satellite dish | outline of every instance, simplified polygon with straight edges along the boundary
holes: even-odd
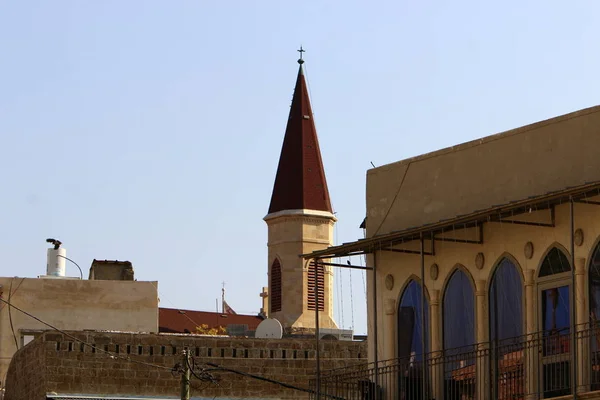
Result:
[[[260,323],[257,328],[255,334],[255,338],[270,338],[281,339],[283,335],[283,329],[281,323],[275,319],[267,318]]]

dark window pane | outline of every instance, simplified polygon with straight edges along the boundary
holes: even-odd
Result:
[[[457,270],[451,277],[444,294],[443,305],[443,333],[444,349],[451,349],[471,345],[475,343],[475,337],[474,294],[472,285],[466,274],[462,270]]]
[[[589,269],[589,295],[590,317],[592,322],[596,322],[600,321],[600,243],[596,248],[592,257]]]
[[[561,287],[544,290],[542,293],[543,325],[545,331],[556,330],[562,330],[570,327],[569,290],[569,286],[561,286]]]
[[[549,276],[555,274],[566,272],[571,270],[570,264],[568,259],[564,253],[557,248],[552,248],[545,258],[539,272],[539,277]]]
[[[570,347],[569,335],[570,327],[569,286],[562,286],[556,288],[548,289],[542,291],[542,320],[544,332],[544,355],[548,355],[564,353],[568,352]]]
[[[493,277],[489,295],[490,309],[490,339],[502,341],[510,338],[514,338],[523,334],[522,293],[522,280],[519,272],[517,268],[510,259],[505,258],[500,263],[495,272]]]
[[[403,358],[408,357],[412,354],[417,356],[417,360],[423,359],[420,355],[424,352],[422,348],[422,320],[423,316],[422,307],[421,285],[417,282],[413,280],[407,286],[402,295],[398,311],[398,357]],[[425,297],[425,308],[424,312],[425,318],[425,352],[428,352],[429,332],[429,303]]]

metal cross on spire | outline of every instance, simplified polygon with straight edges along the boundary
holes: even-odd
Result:
[[[298,59],[298,63],[302,65],[304,62],[303,58],[303,54],[305,51],[302,47],[302,45],[299,50],[297,50],[300,54],[300,58]]]

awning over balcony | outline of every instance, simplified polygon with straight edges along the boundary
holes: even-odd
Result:
[[[543,194],[477,211],[464,215],[460,215],[450,219],[372,237],[351,242],[306,254],[300,256],[306,259],[321,259],[366,254],[379,250],[389,250],[393,247],[410,241],[419,240],[422,236],[426,239],[437,239],[436,235],[459,229],[480,227],[483,223],[496,222],[534,224],[544,226],[552,226],[554,221],[533,222],[529,220],[525,221],[518,219],[519,215],[527,214],[533,211],[553,210],[555,206],[568,203],[572,200],[576,202],[600,205],[600,201],[594,198],[600,195],[600,181],[595,181],[557,191]],[[550,218],[555,214],[552,211]]]

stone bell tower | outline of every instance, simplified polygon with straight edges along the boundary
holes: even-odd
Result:
[[[303,69],[302,48],[298,73],[268,214],[264,219],[268,226],[268,269],[269,283],[268,290],[261,293],[268,316],[280,321],[286,333],[314,332],[316,303],[318,299],[320,323],[320,328],[337,328],[333,315],[333,275],[331,267],[316,268],[307,264],[299,255],[333,246],[333,228],[336,220],[333,214]],[[319,289],[315,292],[315,278]]]

